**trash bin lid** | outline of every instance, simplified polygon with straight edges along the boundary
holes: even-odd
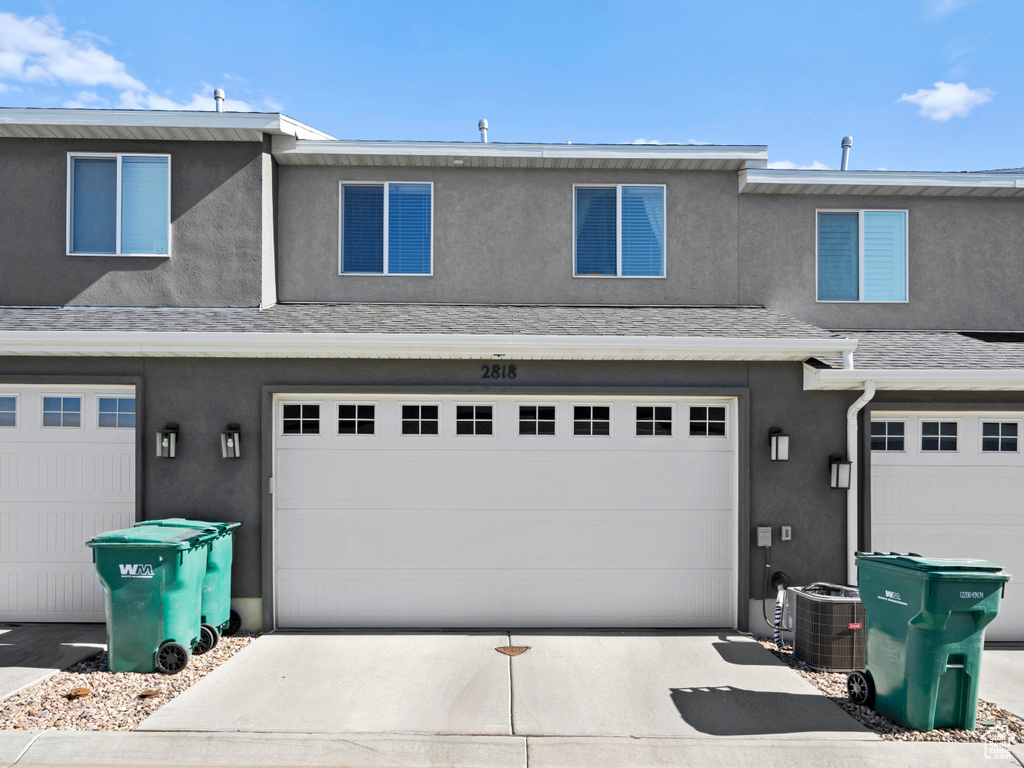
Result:
[[[894,566],[928,572],[968,571],[979,572],[1002,572],[1002,567],[988,561],[978,559],[958,558],[932,558],[909,554],[872,552],[857,552],[856,559],[861,560],[884,563]]]
[[[203,544],[218,535],[215,531],[207,531],[190,528],[151,526],[145,526],[104,532],[85,543],[90,547],[95,548],[145,548],[150,547],[177,550],[191,549]]]
[[[135,524],[136,527],[151,526],[184,528],[188,528],[214,531],[218,533],[227,533],[233,531],[242,524],[239,522],[226,522],[176,517],[157,520],[142,521]]]

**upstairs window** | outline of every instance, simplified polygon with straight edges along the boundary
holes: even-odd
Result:
[[[167,255],[169,251],[170,227],[170,192],[169,155],[69,155],[68,194],[68,254],[77,255]]]
[[[576,186],[575,191],[575,276],[665,277],[665,186],[612,185],[607,186]]]
[[[341,184],[341,272],[355,274],[387,274],[430,275],[432,270],[432,185],[428,183],[387,183],[377,184]]]
[[[846,212],[818,212],[817,217],[817,301],[840,302],[903,302],[907,300],[907,211],[865,210]]]

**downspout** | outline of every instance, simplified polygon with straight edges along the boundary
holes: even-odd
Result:
[[[847,458],[851,462],[850,477],[850,485],[847,496],[847,550],[848,566],[847,583],[853,585],[857,580],[857,573],[855,553],[857,549],[858,534],[859,504],[858,472],[859,466],[858,413],[874,397],[876,390],[876,382],[870,379],[864,383],[864,393],[849,407],[847,415]]]

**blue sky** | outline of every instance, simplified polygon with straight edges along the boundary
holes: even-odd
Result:
[[[819,0],[804,2],[622,2],[618,0],[523,2],[386,2],[174,2],[158,3],[51,0],[0,3],[0,103],[4,106],[70,106],[213,109],[212,88],[225,88],[230,108],[280,111],[343,139],[477,140],[477,119],[489,118],[491,141],[602,143],[658,142],[669,143],[768,144],[770,162],[783,167],[838,167],[842,135],[854,135],[851,169],[976,170],[1024,166],[1024,68],[1020,62],[1024,4],[1019,0]]]

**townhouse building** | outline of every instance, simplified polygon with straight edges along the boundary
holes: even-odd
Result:
[[[103,601],[84,542],[100,531],[171,515],[237,521],[233,601],[249,628],[758,628],[766,558],[798,583],[854,580],[853,552],[867,549],[982,558],[1022,571],[1024,350],[1024,172],[948,173],[774,170],[763,146],[597,145],[346,141],[278,114],[0,108],[0,621],[103,621]],[[1011,582],[990,639],[1024,639],[1024,605]],[[758,546],[757,528],[771,528],[771,550]]]

